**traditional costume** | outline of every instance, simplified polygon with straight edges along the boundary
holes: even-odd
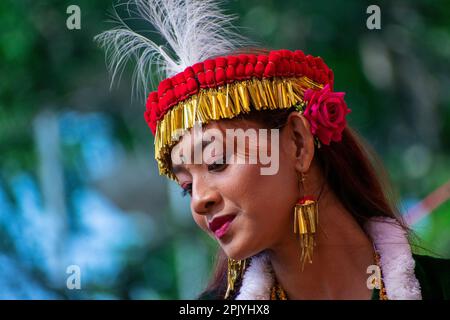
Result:
[[[160,45],[150,38],[131,30],[120,15],[115,16],[119,26],[97,36],[96,40],[106,49],[110,69],[115,77],[119,73],[128,59],[135,59],[137,67],[135,71],[136,84],[145,90],[155,73],[160,76],[158,88],[148,95],[144,117],[155,137],[155,155],[160,173],[176,180],[171,170],[170,151],[183,134],[197,123],[205,124],[219,119],[231,119],[239,115],[257,111],[295,108],[307,118],[317,147],[339,142],[346,123],[346,115],[351,112],[344,100],[344,93],[333,91],[334,74],[321,58],[305,54],[301,51],[277,50],[256,54],[236,53],[249,42],[241,36],[231,24],[233,17],[225,14],[214,0],[133,0],[126,7],[130,15],[152,25],[165,40],[167,46]],[[403,299],[450,298],[450,261],[413,255],[404,231],[388,218],[373,218],[365,227],[379,256],[379,264],[383,276],[380,290],[374,290],[373,298],[390,299]],[[230,261],[227,296],[239,299],[281,299],[287,297],[276,283],[268,260],[264,253],[248,259],[246,263]],[[302,263],[311,262],[317,223],[317,210],[316,199],[306,195],[300,199],[295,209],[294,230],[299,236],[302,249]],[[202,298],[223,298],[214,292],[210,292]],[[241,277],[239,288],[233,286]]]

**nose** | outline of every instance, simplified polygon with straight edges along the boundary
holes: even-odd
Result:
[[[204,180],[201,180],[193,183],[192,190],[191,207],[194,212],[198,214],[206,215],[211,213],[219,202],[221,201],[221,196],[218,190],[205,184]]]

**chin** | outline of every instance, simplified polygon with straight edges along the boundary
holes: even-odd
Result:
[[[249,256],[240,254],[228,254],[227,252],[227,257],[234,260],[243,260],[247,258],[249,258]]]
[[[245,259],[249,257],[244,250],[241,249],[243,248],[231,248],[227,246],[222,247],[222,248],[229,259],[230,258],[236,260],[241,260]]]
[[[251,257],[257,254],[260,251],[251,250],[248,248],[244,248],[241,246],[237,245],[237,246],[232,248],[230,245],[230,247],[224,246],[223,249],[229,259],[230,258],[236,260],[243,260]]]

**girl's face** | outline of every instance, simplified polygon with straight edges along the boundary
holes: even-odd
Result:
[[[228,163],[226,158],[224,164],[216,163],[225,156],[219,152],[206,155],[202,164],[185,164],[173,166],[173,171],[181,187],[191,195],[191,209],[193,217],[198,226],[217,240],[229,258],[244,259],[256,254],[263,250],[272,248],[281,242],[285,236],[292,233],[292,212],[299,195],[297,174],[298,162],[296,137],[288,124],[279,133],[279,169],[274,175],[262,175],[260,169],[265,166],[259,163],[251,164]],[[188,148],[186,144],[195,145],[198,141],[192,140],[191,132],[185,135],[176,146]],[[221,127],[233,128],[238,125],[242,126],[242,122],[231,121],[220,123]],[[267,143],[269,150],[278,146],[270,144],[270,135],[267,136]],[[206,131],[212,128],[218,128],[217,123],[211,123],[206,127]],[[258,130],[262,128],[256,122],[251,122],[250,126]],[[258,143],[257,148],[262,144]]]

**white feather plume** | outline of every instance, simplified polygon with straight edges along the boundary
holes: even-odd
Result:
[[[107,65],[112,77],[111,85],[121,74],[128,60],[135,60],[136,65],[133,75],[133,92],[137,91],[146,95],[150,89],[149,84],[152,84],[152,75],[156,75],[158,81],[182,71],[188,66],[216,56],[225,55],[241,47],[252,44],[247,39],[238,33],[238,29],[231,24],[237,16],[226,14],[220,7],[221,1],[217,0],[132,0],[125,3],[118,4],[114,7],[113,20],[116,24],[114,28],[98,35],[94,38],[105,50]],[[148,25],[149,29],[137,31],[132,29],[127,22],[133,19],[138,19],[143,21]],[[154,29],[160,34],[166,43],[158,44],[144,35],[154,33]],[[121,17],[117,11],[118,6],[126,6],[127,18]]]

